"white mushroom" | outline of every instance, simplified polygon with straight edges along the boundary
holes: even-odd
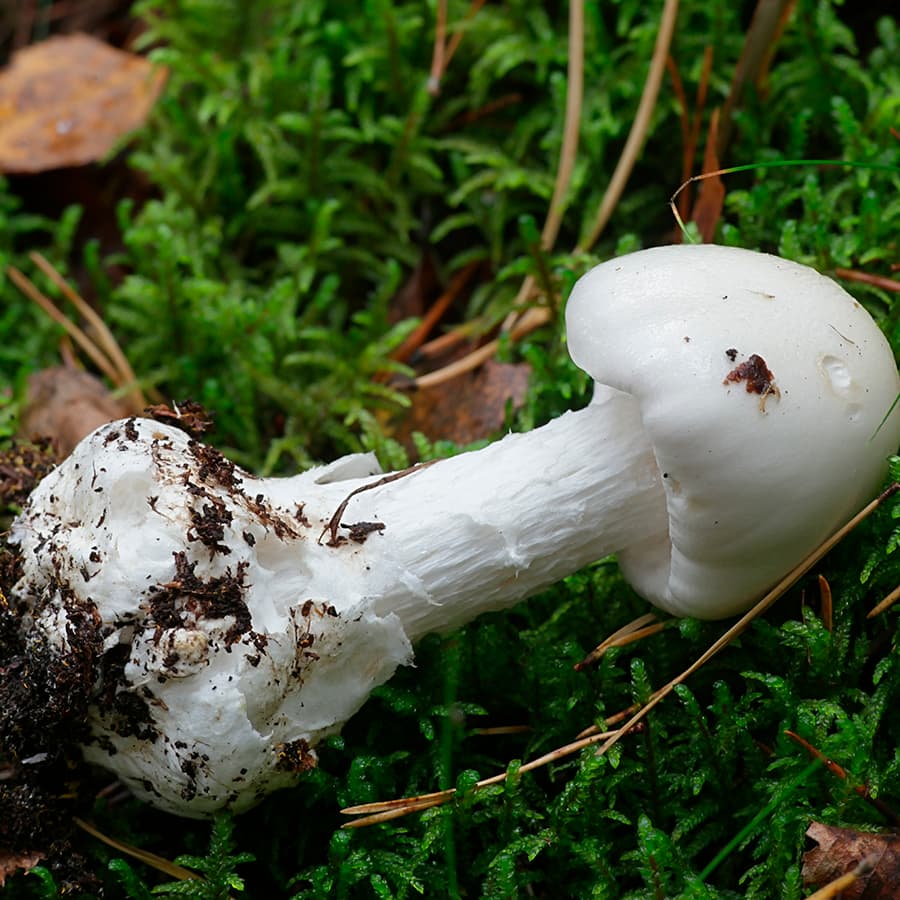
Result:
[[[567,308],[569,350],[575,362],[599,382],[634,398],[661,477],[667,514],[654,541],[619,551],[619,566],[638,591],[656,605],[676,615],[718,618],[741,612],[865,502],[886,474],[886,460],[900,442],[900,411],[888,416],[900,391],[892,350],[863,307],[837,284],[808,267],[768,255],[727,247],[701,245],[661,247],[637,253],[597,266],[576,284]]]
[[[95,430],[34,492],[12,531],[24,566],[12,600],[28,610],[29,639],[50,642],[64,655],[73,639],[72,619],[93,615],[102,645],[95,661],[96,693],[85,757],[112,770],[150,803],[186,816],[247,807],[312,763],[314,744],[340,727],[397,667],[412,660],[412,644],[427,632],[452,630],[487,610],[505,607],[595,560],[616,552],[626,576],[649,601],[678,615],[718,618],[742,611],[875,492],[900,438],[900,414],[889,412],[900,388],[891,349],[864,309],[832,281],[801,265],[749,251],[713,246],[678,246],[645,251],[599,265],[576,284],[566,314],[572,357],[597,381],[592,403],[528,434],[510,435],[492,446],[404,473],[382,476],[373,457],[358,454],[289,479],[257,479],[179,431],[148,420],[126,420]]]

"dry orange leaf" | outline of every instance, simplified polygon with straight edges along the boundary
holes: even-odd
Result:
[[[461,444],[467,444],[486,437],[504,426],[507,402],[511,402],[513,409],[519,408],[525,400],[531,368],[526,363],[510,364],[490,360],[476,371],[465,373],[436,386],[415,392],[412,396],[412,403],[392,435],[407,447],[411,446],[411,434],[418,430],[432,440],[445,439]]]
[[[62,459],[67,456],[80,440],[100,425],[127,416],[132,411],[123,400],[114,398],[99,379],[81,370],[61,366],[38,371],[29,377],[26,405],[21,417],[21,432],[28,439],[49,438]]]
[[[42,858],[39,854],[12,854],[5,851],[0,851],[0,888],[5,886],[6,878],[21,870],[28,872],[38,864]]]
[[[862,861],[867,861],[866,871],[851,885],[843,889],[839,896],[844,900],[896,900],[900,883],[900,835],[859,832],[813,822],[805,834],[819,846],[803,854],[802,874],[804,885],[808,887],[819,887],[857,869]]]
[[[7,173],[35,173],[57,168],[81,165],[99,160],[109,153],[120,139],[143,124],[165,81],[166,73],[143,58],[113,48],[87,35],[77,34],[54,37],[16,53],[10,65],[0,73],[0,171]]]
[[[720,174],[713,174],[703,180],[692,213],[692,220],[696,223],[702,239],[706,243],[713,243],[716,227],[721,216],[726,190]],[[719,168],[719,163],[715,149],[718,131],[719,112],[717,108],[712,114],[703,161],[703,173],[716,173]]]

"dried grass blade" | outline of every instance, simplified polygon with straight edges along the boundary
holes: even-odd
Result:
[[[91,339],[87,336],[83,330],[64,314],[20,271],[13,266],[9,266],[6,271],[10,278],[22,293],[43,310],[49,317],[62,326],[83,351],[111,382],[116,383],[118,379],[118,374],[112,364]]]
[[[637,618],[618,629],[608,636],[573,667],[577,670],[585,668],[602,657],[611,646],[619,646],[619,641],[638,633],[656,621],[656,614],[649,612]]]
[[[723,158],[733,130],[733,114],[740,104],[746,84],[759,83],[763,78],[781,35],[795,4],[795,0],[759,0],[745,38],[744,46],[734,72],[729,92],[722,113],[722,126],[718,134],[717,156]]]
[[[839,267],[834,270],[834,274],[838,277],[844,279],[869,284],[887,291],[896,292],[900,292],[900,281],[882,276],[874,275],[864,272]]]
[[[859,878],[873,871],[877,864],[877,858],[874,854],[861,860],[854,870],[837,878],[807,897],[807,900],[836,900],[841,897],[846,889],[853,886]]]
[[[873,618],[884,612],[900,599],[900,585],[893,590],[867,614],[867,618]]]
[[[447,790],[386,801],[381,801],[344,808],[340,812],[345,815],[366,815],[342,826],[345,829],[362,827],[387,821],[443,804],[456,795],[456,789],[452,788]],[[517,772],[525,773],[564,758],[611,736],[614,732],[602,732],[575,741],[556,749],[521,766]],[[477,782],[473,787],[473,791],[502,782],[508,777],[508,772],[503,772]]]
[[[436,300],[417,326],[397,348],[390,355],[392,359],[402,362],[406,362],[424,342],[427,336],[433,329],[466,286],[472,276],[481,265],[481,261],[473,261],[468,264],[453,277],[449,285],[442,295]]]
[[[112,380],[116,387],[121,388],[135,385],[137,380],[134,372],[121,348],[101,316],[72,288],[54,266],[41,253],[33,252],[28,256],[76,308],[79,313],[94,331],[98,348],[104,353],[118,373],[118,377]],[[145,399],[139,389],[132,387],[129,393],[129,400],[136,413],[141,412],[147,404]]]
[[[84,820],[74,816],[74,823],[86,832],[104,843],[120,852],[130,856],[176,879],[185,881],[189,880],[204,881],[201,876],[162,857],[104,834],[91,824]]]
[[[420,389],[432,387],[472,370],[493,357],[499,348],[500,342],[497,338],[473,350],[466,356],[440,369],[419,377],[415,381],[416,387]],[[550,321],[551,311],[544,307],[531,307],[525,311],[509,332],[511,339],[517,340]]]

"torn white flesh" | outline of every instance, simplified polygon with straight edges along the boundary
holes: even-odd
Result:
[[[512,435],[479,451],[444,460],[389,485],[357,494],[346,507],[344,522],[373,521],[385,523],[385,531],[366,542],[359,555],[366,568],[357,590],[370,597],[378,615],[398,615],[411,642],[432,631],[446,632],[461,626],[488,610],[505,608],[602,557],[647,544],[659,547],[661,560],[668,558],[668,516],[659,471],[641,425],[637,404],[623,393],[597,385],[593,403],[583,411],[567,413],[536,431]]]
[[[620,393],[599,387],[593,404],[539,429],[421,469],[351,495],[356,489],[382,481],[372,456],[354,456],[289,479],[256,479],[181,432],[146,420],[113,423],[98,430],[36,488],[10,538],[22,551],[24,573],[12,598],[32,611],[31,639],[48,640],[63,654],[68,646],[67,622],[95,608],[102,643],[86,758],[114,771],[142,798],[174,813],[197,817],[227,806],[239,812],[293,779],[314,758],[309,749],[339,728],[400,665],[411,661],[411,642],[431,631],[448,631],[491,609],[508,606],[592,561],[648,540],[667,546],[665,501],[655,460],[642,432],[635,402]]]

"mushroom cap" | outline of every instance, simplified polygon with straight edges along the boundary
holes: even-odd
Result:
[[[592,269],[575,285],[567,306],[568,345],[573,360],[599,384],[634,397],[657,462],[668,520],[650,524],[650,537],[620,551],[620,566],[637,591],[656,605],[676,615],[715,619],[744,611],[868,500],[886,475],[886,461],[900,443],[900,410],[891,408],[900,391],[893,351],[866,310],[836,283],[809,267],[768,254],[717,245],[676,245],[645,250],[611,260]]]

